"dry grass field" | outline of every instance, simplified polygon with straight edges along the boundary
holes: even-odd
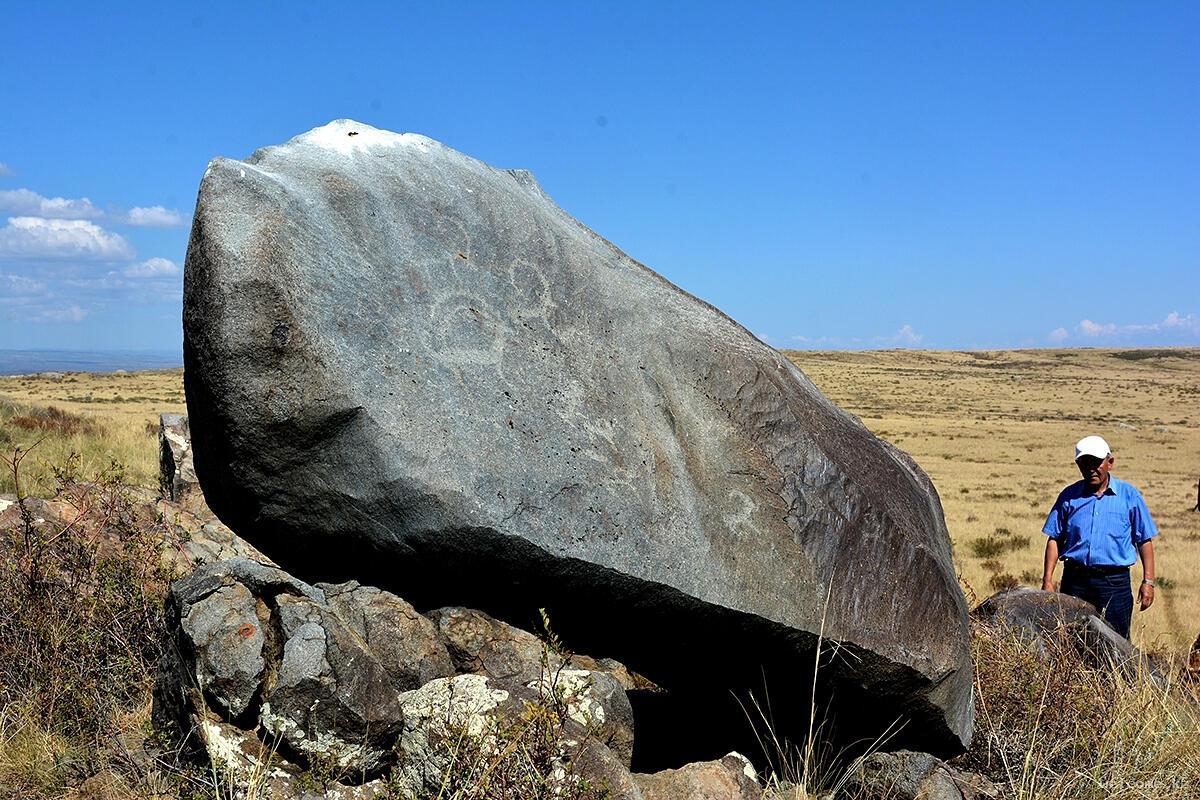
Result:
[[[125,467],[129,482],[156,487],[158,472],[157,431],[159,413],[185,413],[182,369],[123,373],[60,373],[61,377],[20,376],[0,377],[0,452],[11,455],[15,445],[41,441],[23,463],[26,488],[31,494],[41,494],[54,485],[48,470],[51,466],[64,464],[72,452],[81,454],[80,475],[95,475],[115,459]],[[5,471],[0,476],[0,494],[13,492],[12,476]],[[46,411],[53,408],[66,414],[47,416]]]
[[[1073,443],[1085,434],[1098,433],[1110,441],[1117,459],[1114,473],[1141,488],[1162,533],[1156,543],[1160,587],[1152,610],[1135,614],[1133,637],[1144,645],[1178,651],[1190,645],[1200,630],[1200,514],[1193,512],[1200,465],[1200,350],[1058,350],[963,352],[901,351],[785,353],[833,400],[861,418],[871,430],[911,453],[932,477],[941,494],[961,576],[973,600],[982,600],[997,588],[1010,584],[1039,585],[1044,540],[1039,531],[1058,490],[1078,477],[1071,460]],[[58,409],[92,423],[76,431],[52,431],[27,462],[27,476],[38,479],[73,451],[83,453],[83,474],[91,474],[114,457],[126,465],[131,481],[153,486],[157,477],[156,425],[159,412],[184,412],[181,369],[124,374],[68,373],[60,378],[0,377],[0,448],[39,437],[41,432],[12,425],[23,406]],[[10,475],[0,475],[0,492],[12,492]]]
[[[1074,442],[1086,434],[1100,434],[1110,443],[1116,460],[1113,474],[1140,487],[1161,532],[1155,545],[1159,587],[1154,605],[1145,614],[1135,610],[1132,638],[1146,647],[1185,652],[1200,631],[1200,513],[1194,513],[1200,469],[1200,349],[1120,350],[973,351],[785,352],[835,402],[858,416],[875,433],[912,454],[932,478],[941,496],[959,570],[970,599],[981,600],[1008,583],[1040,587],[1044,541],[1040,529],[1059,490],[1080,477],[1072,462]]]

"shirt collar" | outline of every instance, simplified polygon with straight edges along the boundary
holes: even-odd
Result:
[[[1117,495],[1117,485],[1122,482],[1110,475],[1109,483],[1102,495]],[[1094,497],[1095,495],[1089,491],[1085,482],[1081,480],[1077,483],[1080,498],[1085,498],[1090,496]]]

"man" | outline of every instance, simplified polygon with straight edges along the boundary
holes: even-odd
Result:
[[[1138,594],[1139,607],[1144,611],[1153,603],[1155,567],[1152,539],[1158,532],[1140,493],[1135,487],[1110,475],[1114,459],[1107,443],[1100,436],[1086,436],[1075,445],[1075,462],[1083,479],[1067,487],[1059,495],[1042,530],[1047,535],[1042,590],[1053,591],[1053,575],[1056,562],[1061,559],[1065,562],[1060,591],[1094,604],[1112,627],[1124,637],[1129,637],[1133,601],[1130,583],[1130,568],[1140,555],[1143,567],[1143,578]]]

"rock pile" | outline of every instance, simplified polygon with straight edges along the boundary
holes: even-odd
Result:
[[[760,792],[753,769],[740,755],[659,775],[630,774],[635,722],[625,688],[640,684],[620,663],[562,654],[530,634],[471,609],[445,607],[423,615],[394,594],[355,583],[308,585],[277,568],[244,558],[207,564],[172,585],[167,603],[168,625],[175,635],[155,690],[154,719],[158,730],[173,731],[183,750],[199,753],[235,785],[264,787],[276,798],[302,797],[319,774],[325,798],[431,797],[462,772],[465,755],[496,760],[498,749],[539,714],[549,715],[549,780],[581,781],[610,790],[612,798],[757,798]]]
[[[343,119],[241,160],[215,159],[202,180],[185,269],[185,378],[196,470],[208,502],[221,519],[294,574],[313,582],[359,581],[397,592],[420,609],[465,605],[517,624],[546,607],[564,639],[580,649],[616,657],[669,692],[634,699],[643,735],[634,759],[650,770],[754,746],[743,705],[770,697],[778,736],[799,740],[806,730],[816,650],[824,643],[818,686],[822,717],[845,740],[870,740],[899,724],[896,746],[953,754],[966,746],[973,720],[967,619],[936,491],[917,465],[828,401],[794,366],[720,312],[662,279],[557,208],[527,172],[495,169],[422,136],[393,134]],[[322,625],[325,618],[303,603],[293,625]]]

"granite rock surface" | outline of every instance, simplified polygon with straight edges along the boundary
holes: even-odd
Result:
[[[671,740],[687,753],[645,755],[645,769],[754,747],[739,700],[769,695],[781,736],[804,732],[818,639],[828,645],[817,684],[830,728],[850,742],[903,723],[895,745],[941,753],[959,752],[969,739],[973,717],[966,606],[957,583],[938,495],[920,468],[825,398],[798,369],[721,312],[669,283],[557,208],[528,172],[496,169],[427,138],[339,120],[239,161],[217,158],[201,182],[185,268],[185,381],[196,471],[210,507],[222,520],[290,571],[312,581],[353,579],[395,590],[419,608],[466,605],[526,627],[542,607],[573,649],[610,654],[663,688],[678,703],[670,716],[701,738]],[[678,716],[681,708],[698,711],[695,726]]]

